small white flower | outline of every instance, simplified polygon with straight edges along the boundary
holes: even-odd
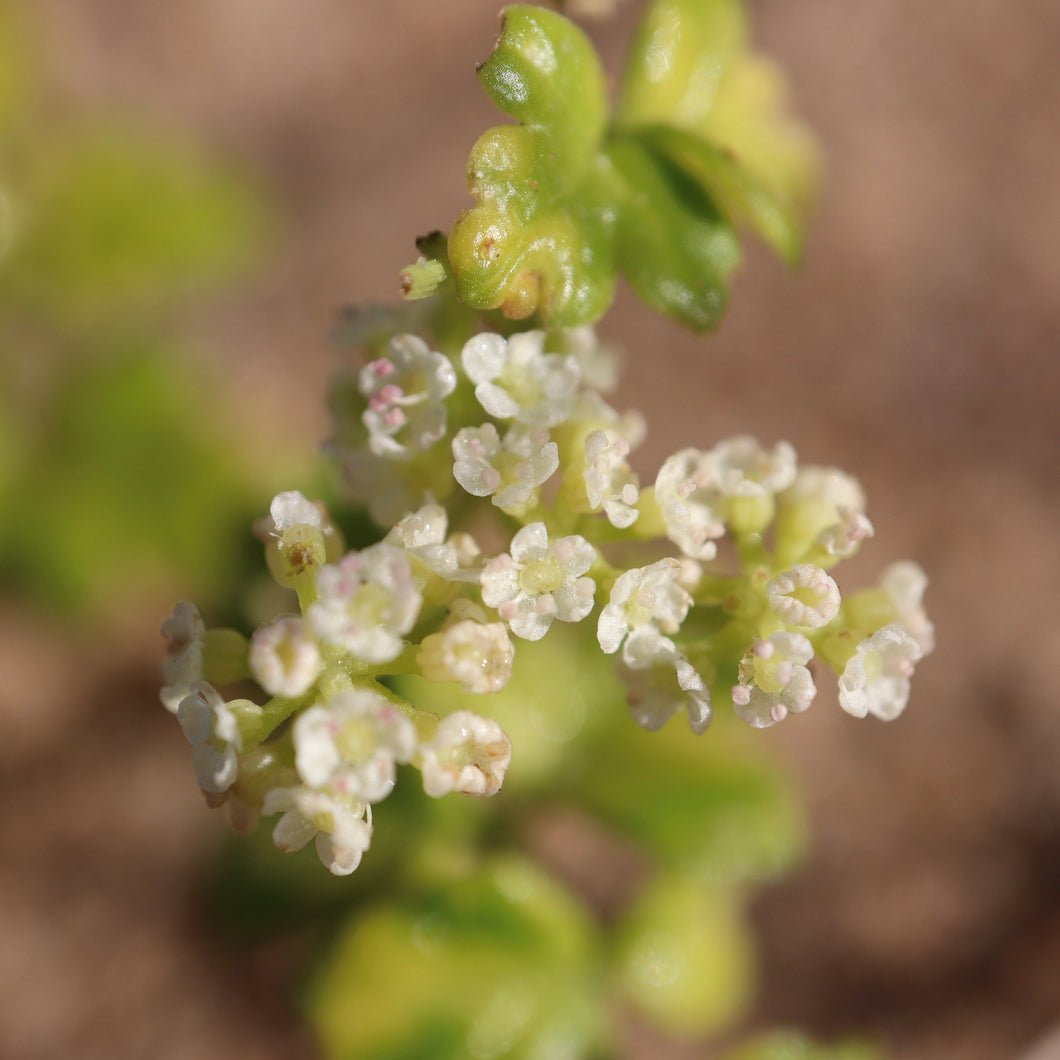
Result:
[[[674,642],[647,625],[627,639],[621,660],[615,666],[626,687],[631,713],[637,724],[650,731],[657,731],[679,710],[685,709],[691,730],[698,735],[706,731],[712,719],[711,697],[705,682],[686,657],[678,651]]]
[[[315,640],[301,619],[293,616],[282,616],[271,623],[258,628],[252,636],[249,651],[249,664],[255,679],[268,694],[296,698],[308,691],[318,677],[321,666],[321,655]]]
[[[542,428],[530,429],[518,426],[510,427],[502,441],[494,425],[488,423],[478,428],[462,428],[451,441],[454,460],[453,474],[457,481],[467,492],[479,497],[492,496],[492,503],[503,510],[513,509],[530,501],[535,489],[549,479],[559,467],[558,444],[549,440],[548,431]]]
[[[429,796],[437,798],[454,791],[477,796],[492,796],[499,791],[511,759],[512,748],[509,739],[496,721],[461,710],[442,718],[434,737],[420,746],[421,765],[424,789]]]
[[[369,444],[373,452],[383,455],[400,455],[410,448],[424,450],[429,448],[445,434],[447,417],[445,399],[456,387],[457,378],[455,368],[445,355],[431,350],[423,340],[412,334],[402,334],[390,339],[389,355],[372,361],[361,370],[358,386],[369,404],[363,415],[363,422],[369,433]]]
[[[357,868],[372,839],[371,806],[350,796],[298,787],[272,789],[265,796],[262,811],[264,815],[283,814],[273,830],[273,840],[279,850],[289,853],[299,850],[315,837],[317,853],[324,865],[335,875],[348,875]]]
[[[193,603],[183,601],[176,605],[172,614],[162,623],[160,633],[166,640],[165,658],[161,667],[163,686],[159,692],[162,703],[170,713],[176,714],[181,701],[196,683],[203,679],[203,653],[205,625],[199,611]]]
[[[766,728],[783,720],[788,714],[806,711],[817,692],[812,677],[806,665],[814,655],[810,641],[800,633],[776,632],[766,639],[756,641],[749,655],[739,663],[739,684],[732,689],[732,697],[737,716],[755,728]]]
[[[192,746],[192,759],[199,785],[205,792],[225,792],[237,779],[238,753],[242,748],[242,736],[234,713],[215,689],[207,683],[199,681],[180,702],[176,714],[185,737]]]
[[[299,584],[327,561],[330,547],[336,550],[342,547],[335,527],[322,504],[311,501],[298,491],[285,491],[275,496],[271,502],[269,516],[255,521],[254,532],[266,545],[266,559],[271,573],[282,584],[292,588]]]
[[[692,558],[711,559],[717,551],[711,540],[723,536],[726,522],[739,516],[739,526],[750,517],[754,526],[760,526],[772,516],[772,496],[792,483],[796,472],[796,453],[788,443],[780,442],[769,452],[750,436],[738,436],[721,442],[709,453],[689,447],[671,456],[661,468],[656,481],[656,498],[666,523],[668,536]]]
[[[594,390],[603,393],[610,393],[617,387],[619,378],[619,357],[612,347],[600,342],[592,326],[583,326],[563,331],[561,339],[563,351],[574,357],[583,383]]]
[[[385,799],[393,789],[396,775],[395,764],[409,761],[416,747],[416,733],[413,723],[382,695],[364,688],[341,692],[326,704],[312,707],[297,717],[293,730],[296,768],[301,779],[311,789],[324,789],[373,804]]]
[[[264,532],[276,537],[282,536],[283,532],[293,527],[304,525],[313,527],[323,530],[331,528],[322,504],[311,501],[298,491],[279,492],[273,499],[270,505],[270,516],[261,522],[261,528]]]
[[[865,500],[863,490],[856,479],[837,469],[809,466],[800,469],[791,485],[778,496],[778,513],[775,533],[777,554],[781,561],[788,562],[805,557],[814,544],[826,555],[837,559],[851,557],[858,549],[862,541],[873,535],[874,529],[865,514]]]
[[[579,381],[579,371],[575,357],[543,353],[545,334],[542,330],[514,334],[507,340],[495,333],[481,333],[470,339],[462,350],[462,362],[468,377],[476,384],[475,395],[488,414],[502,420],[513,419],[530,426],[549,427],[563,422],[569,413]]]
[[[893,605],[896,621],[901,624],[912,639],[916,641],[923,656],[930,654],[935,646],[934,627],[921,603],[927,584],[927,576],[915,562],[901,561],[887,567],[881,579],[881,587]]]
[[[407,515],[395,525],[385,539],[390,544],[404,548],[407,554],[423,563],[431,572],[448,581],[478,582],[484,561],[477,543],[469,534],[460,531],[447,538],[448,518],[444,509],[437,504],[429,504]]]
[[[769,606],[775,614],[791,625],[808,628],[822,628],[838,615],[840,604],[840,596],[837,584],[822,568],[807,564],[797,564],[767,581],[766,589]]]
[[[893,720],[901,714],[907,704],[910,688],[910,680],[916,663],[923,656],[920,646],[900,623],[893,623],[882,628],[870,637],[860,643],[839,678],[839,701],[844,710],[856,717],[864,717],[870,713],[884,721]]]
[[[637,520],[639,513],[635,506],[640,495],[637,480],[627,460],[631,447],[629,441],[612,432],[597,429],[588,435],[585,442],[586,467],[584,473],[585,487],[591,510],[596,511],[602,507],[610,523],[618,528],[628,528]]]
[[[687,555],[693,558],[710,560],[716,555],[717,547],[713,540],[724,536],[725,528],[717,507],[717,495],[713,488],[712,464],[708,454],[694,448],[686,448],[674,454],[665,461],[656,478],[655,487],[656,499],[667,528],[667,536]]]
[[[695,560],[688,557],[683,556],[678,558],[679,568],[676,577],[677,584],[683,588],[691,595],[695,593],[703,577],[704,572],[702,565]]]
[[[843,508],[838,510],[838,521],[819,535],[818,542],[828,555],[840,558],[849,558],[855,554],[864,540],[874,535],[874,527],[870,520],[862,513],[851,509]]]
[[[402,548],[409,552],[442,545],[446,539],[448,524],[448,517],[444,507],[432,503],[422,506],[417,510],[408,514],[396,523],[385,539],[389,543]]]
[[[402,650],[402,636],[411,630],[419,614],[422,598],[413,580],[407,556],[403,550],[385,542],[380,542],[360,552],[350,552],[335,564],[322,567],[317,574],[318,600],[308,608],[306,617],[313,631],[320,639],[350,652],[363,661],[377,663],[393,660]]]
[[[767,451],[752,436],[742,435],[720,442],[710,454],[714,470],[715,488],[725,497],[757,498],[777,493],[790,485],[796,476],[796,453],[788,442],[778,442],[771,451]]]
[[[543,522],[524,526],[511,540],[511,554],[504,554],[487,561],[482,577],[482,600],[488,607],[495,607],[516,635],[528,640],[537,640],[544,636],[554,619],[574,623],[586,617],[594,605],[595,581],[584,576],[595,560],[595,548],[580,535],[562,537],[549,546],[547,531]]]
[[[480,694],[498,691],[506,685],[511,676],[514,656],[514,648],[503,623],[482,623],[472,620],[464,620],[455,623],[442,631],[425,637],[418,653],[417,660],[424,677],[432,681],[458,681],[466,693]]]
[[[598,639],[603,652],[611,654],[617,651],[628,633],[650,626],[670,634],[675,633],[686,616],[693,599],[678,582],[682,566],[676,559],[666,558],[648,566],[629,570],[619,576],[612,589],[609,602],[602,610],[598,623]]]

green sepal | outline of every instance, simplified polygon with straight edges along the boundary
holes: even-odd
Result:
[[[811,136],[785,114],[785,82],[776,67],[750,51],[746,14],[741,0],[655,0],[646,14],[628,58],[616,120],[619,128],[639,130],[657,150],[698,180],[706,192],[717,198],[731,218],[747,224],[790,265],[801,258],[807,207],[819,167]]]

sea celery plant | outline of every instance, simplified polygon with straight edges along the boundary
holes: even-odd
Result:
[[[847,713],[889,720],[905,709],[913,666],[933,647],[919,567],[894,563],[875,588],[841,593],[832,571],[873,535],[859,483],[836,468],[801,465],[791,445],[741,436],[675,452],[645,481],[628,460],[647,429],[640,414],[611,407],[615,354],[593,331],[621,272],[650,306],[701,330],[717,325],[740,250],[734,224],[752,228],[789,261],[797,258],[813,156],[805,133],[783,116],[777,73],[748,49],[744,11],[735,0],[652,0],[631,49],[612,112],[591,41],[563,15],[525,4],[506,8],[499,43],[478,74],[486,91],[516,123],[488,130],[473,147],[467,173],[474,203],[448,230],[420,240],[421,259],[404,271],[405,306],[347,314],[338,333],[355,352],[329,392],[334,428],[327,447],[380,530],[347,542],[342,517],[294,490],[276,495],[257,527],[270,573],[287,594],[284,612],[251,633],[207,627],[195,606],[181,603],[162,627],[168,643],[162,698],[188,737],[199,785],[240,832],[272,817],[271,841],[288,853],[312,843],[334,877],[330,886],[245,844],[224,889],[229,909],[253,930],[256,906],[328,927],[326,949],[304,995],[325,1056],[343,1059],[610,1056],[621,1003],[673,1036],[707,1036],[736,1028],[753,1000],[754,952],[744,909],[750,889],[787,869],[804,842],[800,807],[752,733],[806,710],[830,669]],[[820,1048],[783,1033],[738,1042],[733,1060],[869,1056],[864,1046]]]

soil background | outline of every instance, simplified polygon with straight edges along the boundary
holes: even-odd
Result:
[[[1003,1060],[1025,1056],[1060,1017],[1060,453],[1057,409],[1060,399],[1060,6],[1053,0],[757,0],[752,6],[757,43],[786,68],[798,110],[818,133],[828,168],[804,268],[792,274],[752,245],[726,324],[705,341],[658,319],[624,293],[601,329],[629,353],[618,406],[639,406],[651,428],[638,465],[646,475],[672,450],[742,432],[792,441],[804,462],[838,464],[861,477],[877,534],[845,578],[868,581],[890,560],[913,557],[928,571],[938,650],[918,671],[908,712],[894,726],[852,721],[825,698],[807,714],[762,736],[783,753],[807,795],[816,845],[806,864],[755,905],[764,956],[759,1020],[797,1024],[825,1037],[867,1029],[883,1036],[899,1060]],[[206,360],[221,362],[232,402],[253,411],[271,445],[311,447],[327,430],[319,398],[335,358],[324,339],[337,306],[394,298],[397,270],[413,257],[412,236],[447,225],[467,203],[462,174],[470,144],[497,117],[473,77],[496,32],[496,4],[482,0],[169,0],[22,0],[46,59],[56,108],[127,112],[191,135],[260,177],[282,219],[256,275],[183,322]],[[276,946],[242,950],[215,942],[199,908],[202,875],[223,835],[191,784],[184,742],[155,700],[158,619],[170,601],[131,612],[119,634],[70,636],[8,604],[0,605],[4,745],[0,754],[0,1055],[9,1060],[180,1060],[313,1057],[286,999],[298,955]],[[631,1020],[626,1056],[706,1057],[704,1048],[662,1046]],[[593,31],[612,60],[629,35],[635,3]]]

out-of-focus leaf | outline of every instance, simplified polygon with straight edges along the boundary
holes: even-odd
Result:
[[[604,1033],[597,1004],[595,972],[598,941],[586,911],[566,892],[523,859],[507,858],[491,863],[475,875],[415,904],[380,904],[358,915],[340,935],[308,989],[306,1003],[327,1060],[465,1060],[468,1056],[509,1057],[518,1060],[560,1055],[574,1059],[589,1055]]]
[[[876,1044],[861,1042],[847,1042],[827,1045],[816,1043],[796,1032],[776,1031],[759,1036],[730,1053],[726,1053],[723,1060],[883,1060],[885,1052]]]
[[[623,991],[639,1009],[669,1034],[686,1037],[717,1033],[744,1015],[752,999],[754,984],[754,942],[733,889],[707,887],[692,878],[662,874],[649,883],[634,901],[618,931],[617,975]]]
[[[491,128],[475,144],[468,165],[468,187],[477,204],[458,218],[449,234],[448,253],[460,298],[477,309],[501,308],[511,318],[525,318],[537,310],[554,326],[574,325],[600,316],[614,295],[614,269],[611,254],[611,221],[604,183],[607,168],[599,152],[607,119],[603,77],[593,46],[575,25],[551,11],[516,4],[505,11],[503,33],[493,54],[479,70],[479,79],[496,105],[523,124]]]
[[[583,771],[573,775],[568,797],[620,832],[640,843],[664,864],[715,882],[773,878],[788,868],[804,846],[805,826],[799,803],[773,762],[745,747],[741,732],[718,718],[706,736],[696,737],[676,720],[657,733],[648,734],[630,723],[599,753],[585,760]]]
[[[109,314],[134,319],[146,310],[156,310],[192,288],[215,284],[248,263],[261,238],[262,206],[246,181],[187,147],[141,130],[99,128],[60,140],[37,158],[30,187],[21,194],[20,238],[0,267],[0,297],[6,306],[19,305],[50,322]]]
[[[30,76],[26,61],[28,47],[27,32],[19,12],[8,3],[3,1],[0,5],[0,136],[9,131],[21,117],[26,104]],[[4,183],[4,174],[0,170],[0,188]],[[0,153],[0,165],[4,159]]]
[[[107,599],[164,576],[173,567],[196,572],[204,596],[221,597],[242,570],[234,551],[257,498],[238,449],[224,432],[219,407],[176,359],[135,349],[100,363],[87,359],[72,362],[56,393],[37,412],[37,433],[24,432],[17,472],[0,525],[0,565],[9,581],[55,605],[79,609],[103,605]]]
[[[733,218],[747,223],[785,259],[794,263],[801,254],[806,209],[819,167],[811,137],[785,113],[785,83],[776,67],[749,50],[746,13],[742,0],[655,0],[648,9],[627,62],[617,120],[620,128],[650,130],[650,141],[659,152],[691,173],[711,195],[716,196]]]

